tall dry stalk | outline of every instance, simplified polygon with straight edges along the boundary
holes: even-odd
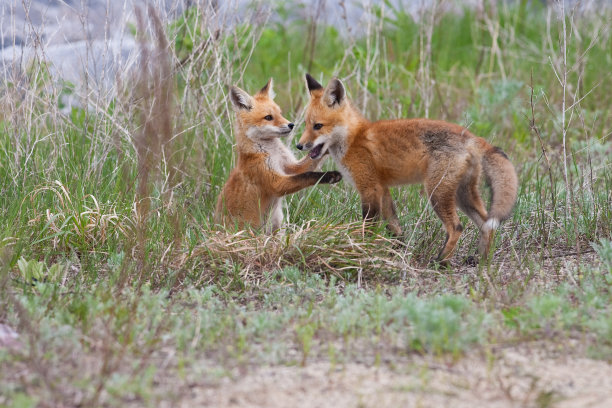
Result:
[[[319,20],[321,16],[325,9],[325,4],[326,0],[316,0],[314,6],[314,11],[310,18],[307,38],[305,42],[306,43],[303,55],[303,62],[307,68],[307,72],[310,72],[312,69],[316,47],[317,41],[317,31]]]
[[[430,4],[426,4],[423,0],[420,4],[419,15],[419,67],[417,73],[417,86],[420,92],[423,107],[425,112],[424,117],[429,118],[430,108],[433,102],[434,90],[434,81],[432,75],[432,41],[437,12],[440,0],[435,0]]]
[[[497,4],[494,2],[489,2],[489,6],[490,12],[487,12],[486,7],[482,6],[483,11],[482,15],[486,28],[491,38],[491,43],[489,63],[488,74],[491,75],[494,71],[496,59],[499,68],[502,80],[506,81],[506,74],[502,56],[502,49],[500,45],[501,24],[499,17],[499,13],[497,10]]]
[[[153,7],[148,7],[148,13],[156,48],[150,49],[145,39],[146,27],[141,9],[135,9],[140,37],[140,70],[138,74],[136,89],[140,127],[132,138],[137,155],[138,170],[136,196],[136,219],[139,269],[146,270],[147,260],[148,223],[151,207],[151,182],[161,182],[161,190],[164,207],[170,209],[172,204],[175,179],[174,152],[173,148],[176,142],[174,138],[174,78],[172,74],[169,46],[161,20]]]
[[[561,114],[562,124],[563,150],[564,179],[566,187],[566,202],[565,217],[567,218],[571,203],[570,200],[570,187],[568,175],[567,138],[566,115],[566,106],[567,78],[568,71],[567,68],[567,34],[566,23],[565,0],[557,0],[557,3],[561,5],[562,33],[562,65],[561,69],[562,103],[562,116]]]
[[[564,218],[566,222],[569,220],[572,204],[572,185],[568,168],[568,153],[569,149],[568,142],[568,132],[572,122],[577,106],[580,101],[578,95],[580,91],[579,87],[582,80],[582,74],[578,73],[579,78],[576,85],[578,89],[573,89],[574,87],[569,82],[568,75],[574,70],[574,66],[568,66],[568,49],[569,45],[568,40],[574,37],[577,33],[575,28],[572,24],[568,32],[567,21],[568,18],[565,1],[561,0],[557,0],[556,4],[561,22],[561,31],[558,38],[559,46],[559,54],[555,56],[552,38],[549,36],[548,42],[552,54],[549,60],[555,76],[561,89],[561,110],[560,114],[562,145],[563,167],[563,176],[566,193],[565,200]],[[569,107],[567,101],[568,97],[573,97],[573,102]],[[547,18],[550,20],[552,11],[550,10]],[[548,21],[549,30],[551,25]]]

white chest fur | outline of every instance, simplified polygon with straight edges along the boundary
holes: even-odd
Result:
[[[270,169],[280,174],[285,175],[284,168],[285,164],[294,162],[295,158],[290,151],[279,139],[275,138],[270,140],[257,142],[257,145],[260,150],[268,154],[268,157],[266,162]]]
[[[331,156],[338,168],[338,171],[343,175],[343,180],[352,186],[356,187],[350,171],[343,163],[343,161],[346,151],[346,147],[343,143],[339,143],[332,146],[331,145],[329,149]]]

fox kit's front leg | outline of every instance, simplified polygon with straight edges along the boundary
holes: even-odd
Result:
[[[397,237],[401,236],[402,232],[395,208],[389,189],[385,187],[379,186],[374,188],[370,187],[360,191],[362,206],[362,214],[365,222],[369,222],[374,220],[381,219],[387,222],[387,228],[393,235]]]
[[[382,213],[383,217],[388,223],[388,229],[397,237],[402,236],[402,228],[401,230],[399,219],[396,212],[395,206],[393,202],[389,188],[384,188],[382,203]]]
[[[314,185],[318,182],[324,184],[333,184],[339,182],[342,178],[341,174],[336,171],[330,171],[328,172],[305,172],[300,174],[285,176],[276,176],[272,182],[271,188],[277,196],[282,196],[296,192],[300,190]]]
[[[393,235],[397,237],[401,236],[402,232],[390,191],[388,187],[383,185],[375,180],[370,169],[364,164],[354,165],[350,170],[361,199],[362,209],[362,213],[364,221],[368,222],[379,219],[383,220],[387,222],[387,228]]]
[[[379,219],[382,209],[382,188],[373,187],[367,186],[369,187],[364,186],[359,189],[361,199],[362,211],[362,215],[365,222],[373,221]]]
[[[316,159],[312,159],[307,155],[300,160],[292,163],[286,163],[283,170],[287,174],[292,175],[318,170],[322,159],[322,157]]]

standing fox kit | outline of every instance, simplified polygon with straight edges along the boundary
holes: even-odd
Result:
[[[280,108],[273,100],[272,79],[258,93],[252,96],[234,85],[230,90],[230,99],[237,118],[235,130],[236,140],[237,163],[223,189],[218,199],[215,214],[215,222],[228,226],[234,224],[241,228],[247,225],[256,228],[264,227],[270,232],[279,228],[283,222],[282,197],[320,182],[329,184],[338,182],[342,178],[339,172],[315,172],[322,156],[315,159],[306,156],[298,162],[291,152],[279,139],[290,134],[294,125],[282,116]]]
[[[441,220],[447,233],[447,240],[435,261],[447,266],[463,229],[456,211],[457,206],[476,224],[481,234],[478,249],[482,258],[486,260],[494,234],[501,221],[509,217],[517,197],[517,177],[514,167],[503,151],[458,125],[429,119],[408,119],[368,121],[348,101],[343,83],[334,77],[325,88],[307,73],[306,80],[310,96],[305,116],[305,130],[296,148],[310,151],[309,156],[314,160],[329,152],[345,179],[351,183],[360,194],[364,219],[369,220],[381,217],[388,223],[389,230],[397,236],[402,233],[390,192],[389,187],[406,184],[423,183],[433,209]],[[482,172],[493,193],[490,208],[486,210],[478,190]]]

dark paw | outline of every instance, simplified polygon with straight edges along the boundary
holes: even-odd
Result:
[[[321,179],[320,183],[333,184],[338,182],[342,179],[342,175],[339,172],[335,171],[330,171],[324,173]]]
[[[474,256],[469,256],[464,260],[465,265],[472,267],[474,267],[478,265],[478,259]]]

